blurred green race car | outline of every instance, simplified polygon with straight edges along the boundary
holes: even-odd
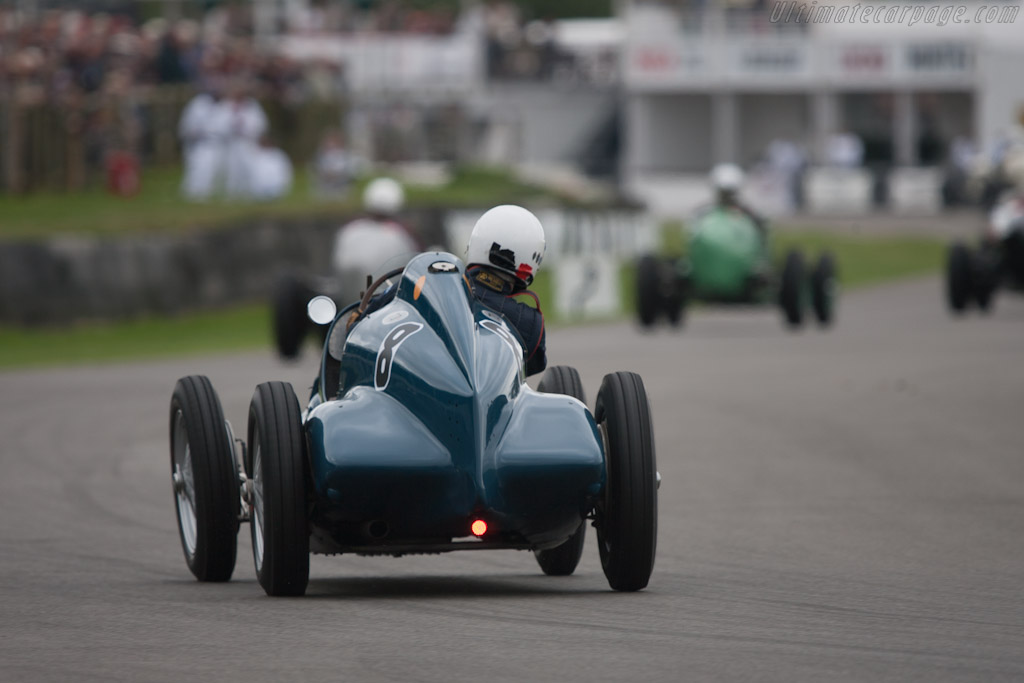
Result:
[[[737,207],[716,205],[697,216],[693,223],[686,257],[666,258],[648,254],[639,259],[636,278],[637,299],[636,308],[640,325],[650,327],[663,317],[674,327],[683,322],[687,305],[694,300],[718,304],[779,305],[785,324],[794,329],[803,326],[806,310],[809,306],[821,327],[828,327],[834,320],[836,291],[836,269],[834,256],[827,252],[822,253],[809,272],[801,250],[789,249],[780,266],[774,266],[767,233],[749,212]]]

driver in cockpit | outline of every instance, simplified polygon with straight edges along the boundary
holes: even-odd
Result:
[[[467,274],[473,294],[482,304],[504,316],[519,336],[523,344],[527,375],[540,374],[546,367],[545,333],[543,316],[537,296],[529,288],[545,253],[545,237],[543,227],[535,215],[522,207],[511,205],[501,205],[488,211],[476,222],[467,247]],[[532,299],[536,306],[532,307],[520,300],[523,297]]]
[[[735,210],[747,216],[757,228],[763,237],[767,230],[767,221],[743,203],[740,198],[740,191],[744,182],[744,173],[739,166],[729,163],[717,164],[711,171],[710,178],[714,194],[714,203],[710,206],[704,207],[703,211],[719,208]]]
[[[526,375],[541,373],[547,367],[544,317],[537,296],[528,289],[541,263],[545,250],[545,237],[543,227],[537,217],[525,208],[513,205],[501,205],[488,210],[474,225],[466,251],[466,276],[474,297],[488,308],[502,315],[519,337],[523,347]],[[383,292],[373,296],[363,311],[354,311],[347,322],[348,330],[362,318],[392,301],[397,292],[397,286],[392,286]],[[527,305],[522,298],[532,299],[535,306]]]

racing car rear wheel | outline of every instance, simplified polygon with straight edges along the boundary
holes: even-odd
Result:
[[[604,497],[598,508],[595,522],[602,566],[611,589],[623,591],[636,591],[647,585],[654,566],[657,532],[657,477],[652,424],[646,392],[640,376],[629,372],[617,372],[605,376],[597,400],[595,415],[605,439],[605,454],[607,474]]]
[[[638,318],[641,325],[645,327],[651,327],[656,321],[661,309],[660,274],[660,264],[655,256],[645,254],[638,262],[636,272],[636,303]]]
[[[950,246],[947,258],[946,282],[947,286],[947,301],[952,311],[959,314],[966,309],[973,295],[973,273],[972,256],[969,248],[961,242],[956,242]]]
[[[803,324],[804,306],[805,271],[803,257],[800,251],[794,249],[787,253],[782,271],[779,295],[779,302],[783,312],[786,323],[792,328],[798,328]]]
[[[681,272],[682,260],[669,263],[671,288],[669,293],[665,298],[664,304],[667,318],[671,326],[678,327],[683,324],[689,296],[689,288],[688,277]]]
[[[535,551],[535,557],[543,572],[548,575],[565,576],[574,572],[581,558],[585,540],[586,524],[584,520],[569,539],[555,548]],[[578,371],[574,368],[566,366],[551,366],[545,373],[538,387],[539,391],[544,393],[563,394],[571,396],[586,404],[585,392]]]
[[[972,273],[973,295],[974,301],[983,313],[990,313],[994,300],[994,295],[999,283],[1000,257],[996,247],[990,244],[983,243],[974,254],[972,260]]]
[[[834,258],[831,253],[825,252],[820,256],[812,277],[812,306],[818,323],[823,327],[827,327],[833,322],[834,316],[836,281],[836,272]]]
[[[210,380],[204,376],[188,376],[178,380],[170,403],[170,457],[180,538],[188,568],[199,581],[228,581],[232,575],[236,560],[240,505],[238,472],[220,402]]]
[[[307,517],[306,476],[298,401],[290,384],[279,382],[266,382],[257,386],[249,410],[247,470],[253,484],[251,526],[254,563],[259,582],[269,596],[303,596],[308,585],[309,565],[309,532]]]
[[[575,368],[567,366],[552,366],[548,368],[538,386],[538,391],[545,393],[562,394],[571,396],[586,404],[585,391],[579,373]]]
[[[313,293],[296,277],[290,273],[281,276],[276,285],[273,298],[273,329],[275,342],[278,352],[283,358],[292,359],[298,356],[310,325],[307,316],[306,306]]]

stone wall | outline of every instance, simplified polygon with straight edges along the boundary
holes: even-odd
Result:
[[[278,273],[290,268],[317,273],[328,273],[331,247],[336,229],[350,217],[314,219],[264,219],[217,229],[169,235],[131,236],[112,238],[86,237],[56,237],[43,241],[0,243],[0,324],[53,325],[88,319],[117,320],[146,315],[215,308],[268,298]],[[403,217],[404,222],[417,227],[425,244],[443,244],[442,211],[421,210]]]

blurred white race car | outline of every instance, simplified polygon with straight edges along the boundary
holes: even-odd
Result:
[[[339,308],[359,298],[360,291],[379,274],[403,265],[423,248],[421,243],[411,231],[395,218],[404,205],[404,190],[398,182],[390,178],[377,178],[367,185],[363,194],[364,216],[347,223],[337,231],[331,259],[333,273],[326,276],[303,275],[294,273],[285,273],[275,286],[273,301],[273,330],[276,347],[282,357],[290,359],[298,356],[310,328],[306,307],[309,300],[318,294],[332,297]]]
[[[990,310],[995,292],[1000,286],[1024,291],[1024,190],[1006,194],[990,214],[988,229],[975,249],[960,241],[951,245],[948,253],[946,285],[948,305],[956,313],[963,313],[972,303],[985,312]]]

